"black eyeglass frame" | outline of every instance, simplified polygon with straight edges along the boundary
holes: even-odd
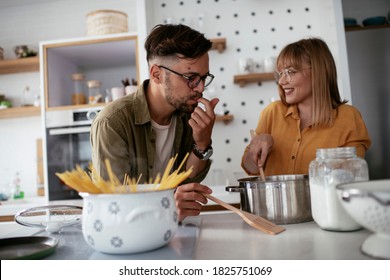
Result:
[[[205,74],[207,75],[201,76],[197,74],[194,74],[190,76],[185,75],[177,72],[167,67],[160,65],[156,65],[159,67],[167,70],[187,80],[187,84],[190,89],[193,89],[198,86],[201,81],[205,82],[204,83],[204,88],[205,88],[209,85],[210,85],[214,78],[214,75],[210,73]],[[194,84],[196,85],[191,85],[192,82],[195,77],[197,77],[200,79]],[[206,85],[206,82],[205,84],[207,76],[208,77],[212,78],[208,81]]]

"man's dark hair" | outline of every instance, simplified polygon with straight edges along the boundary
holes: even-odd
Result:
[[[208,52],[212,45],[211,41],[205,38],[203,34],[185,25],[180,24],[176,25],[170,24],[159,24],[154,27],[146,40],[145,45],[147,56],[147,61],[156,57],[165,57],[180,54],[188,58],[197,58]]]

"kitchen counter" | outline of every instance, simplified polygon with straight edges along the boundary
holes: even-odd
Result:
[[[49,235],[59,239],[59,244],[55,252],[44,259],[79,260],[130,260],[159,259],[172,260],[176,259],[187,260],[195,259],[202,260],[254,260],[258,259],[273,260],[342,260],[372,259],[360,251],[361,244],[371,233],[365,229],[352,232],[334,232],[322,230],[313,222],[285,225],[287,230],[277,235],[268,235],[249,226],[236,214],[226,211],[218,212],[204,212],[200,216],[187,218],[179,228],[175,236],[169,244],[159,249],[140,254],[112,255],[98,252],[91,248],[84,240],[80,225],[66,228],[61,233],[49,234],[38,229],[21,226],[13,222],[0,223],[0,238],[32,235],[45,236]]]

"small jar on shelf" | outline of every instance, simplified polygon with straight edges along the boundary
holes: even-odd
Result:
[[[72,79],[74,83],[74,91],[72,97],[72,105],[77,105],[84,104],[86,103],[86,99],[84,93],[84,81],[85,77],[84,74],[80,73],[74,73],[76,74],[72,74]]]
[[[88,92],[88,103],[91,104],[95,104],[102,101],[102,98],[103,96],[101,92],[101,82],[97,80],[91,80],[87,82]]]

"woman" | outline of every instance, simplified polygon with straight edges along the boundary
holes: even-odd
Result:
[[[250,143],[245,149],[242,159],[242,168],[250,175],[259,175],[259,168],[264,168],[265,175],[298,174],[308,174],[309,163],[315,158],[317,148],[331,148],[351,146],[356,147],[357,155],[363,158],[371,143],[367,129],[360,113],[355,107],[346,104],[347,100],[342,100],[338,91],[336,66],[332,55],[325,42],[317,38],[299,40],[284,47],[277,59],[275,77],[278,84],[280,100],[272,103],[262,111],[255,133]]]

